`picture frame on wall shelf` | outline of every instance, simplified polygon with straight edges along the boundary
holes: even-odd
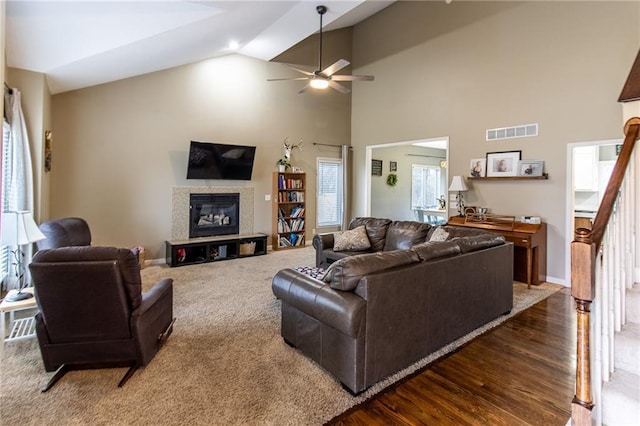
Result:
[[[501,177],[518,176],[518,170],[519,162],[521,159],[521,150],[516,151],[511,151],[489,152],[486,155],[486,177]]]
[[[486,173],[486,158],[477,158],[470,161],[469,175],[467,176],[476,178],[479,177],[485,177]]]
[[[542,176],[544,171],[544,160],[520,160],[518,167],[518,176]]]

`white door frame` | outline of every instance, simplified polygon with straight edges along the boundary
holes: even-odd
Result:
[[[366,174],[365,179],[366,183],[365,206],[365,216],[371,216],[371,170],[372,150],[378,148],[383,148],[395,146],[411,145],[420,142],[429,142],[446,141],[446,156],[445,160],[447,163],[447,168],[445,169],[446,185],[449,185],[448,176],[449,152],[449,136],[438,137],[414,140],[397,142],[391,142],[382,144],[366,146],[365,157],[365,172]]]
[[[623,144],[623,139],[610,139],[608,140],[590,141],[584,142],[568,143],[567,146],[566,203],[566,217],[565,228],[566,232],[565,253],[565,286],[571,287],[571,244],[574,239],[574,209],[573,174],[573,149],[576,147]]]

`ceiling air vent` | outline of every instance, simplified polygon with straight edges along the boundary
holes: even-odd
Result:
[[[536,123],[534,124],[530,124],[504,128],[488,129],[486,132],[486,140],[488,141],[524,137],[538,136],[538,124]]]

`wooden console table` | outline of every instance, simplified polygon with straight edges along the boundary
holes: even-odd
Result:
[[[480,220],[476,214],[475,217],[450,217],[447,225],[485,229],[504,236],[506,240],[514,244],[514,280],[527,283],[528,287],[532,285],[538,285],[546,280],[546,223],[532,224],[511,220],[486,221]]]

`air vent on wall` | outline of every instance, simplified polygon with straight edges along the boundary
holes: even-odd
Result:
[[[486,141],[523,137],[529,137],[538,135],[538,125],[536,122],[535,124],[531,124],[509,127],[504,128],[488,129],[486,132]]]

